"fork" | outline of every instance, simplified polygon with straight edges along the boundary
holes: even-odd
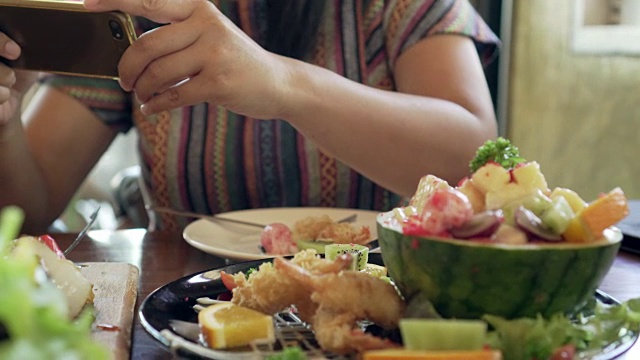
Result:
[[[63,251],[64,256],[67,256],[79,243],[85,236],[95,222],[97,218],[98,213],[100,209],[99,205],[94,212],[90,215],[90,218],[88,222],[71,244]]]
[[[206,215],[198,213],[186,211],[181,211],[166,207],[158,206],[151,206],[147,205],[146,209],[158,212],[163,213],[179,216],[196,218],[205,219],[209,220],[215,223],[218,222],[227,222],[232,223],[259,228],[263,229],[267,224],[258,223],[235,219],[230,218],[218,215]],[[353,213],[337,221],[339,223],[354,223],[357,219],[357,213]]]

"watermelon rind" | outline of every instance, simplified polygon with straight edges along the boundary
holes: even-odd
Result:
[[[572,315],[580,311],[593,298],[595,291],[613,263],[620,246],[622,235],[618,228],[612,227],[606,230],[602,241],[587,243],[543,243],[518,245],[500,244],[453,239],[419,237],[403,235],[400,223],[393,217],[392,211],[378,215],[377,227],[382,256],[389,275],[407,302],[421,292],[426,295],[440,315],[447,318],[477,319],[486,313],[509,318],[544,316],[549,317],[557,313]]]

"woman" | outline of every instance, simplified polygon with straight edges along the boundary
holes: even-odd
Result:
[[[429,172],[455,183],[469,172],[467,164],[480,144],[496,135],[495,118],[481,63],[493,54],[497,40],[466,0],[347,0],[315,1],[241,0],[235,1],[177,0],[85,0],[85,7],[96,12],[117,9],[167,25],[157,27],[145,20],[138,22],[143,33],[124,55],[119,66],[120,84],[83,78],[49,76],[23,115],[16,105],[32,80],[28,74],[15,72],[17,81],[14,85],[11,68],[0,67],[2,90],[0,94],[0,179],[3,185],[0,204],[17,203],[27,210],[29,225],[43,230],[64,209],[74,192],[119,131],[135,126],[139,132],[143,175],[150,200],[156,205],[209,214],[238,209],[280,206],[333,206],[386,210],[414,192],[419,178]],[[176,229],[185,224],[163,214],[153,226]],[[8,39],[2,38],[2,56],[11,58]],[[133,105],[120,87],[135,94]]]

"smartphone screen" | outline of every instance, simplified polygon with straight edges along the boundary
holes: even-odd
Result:
[[[117,66],[121,56],[131,43],[135,36],[131,20],[127,15],[117,12],[95,13],[75,10],[9,5],[2,1],[0,5],[0,30],[19,44],[22,49],[21,57],[13,61],[2,58],[3,62],[14,68],[57,73],[107,78],[118,78]],[[49,6],[56,6],[56,2],[51,2]],[[35,3],[46,3],[41,1],[31,1]],[[80,2],[75,4],[81,6]]]

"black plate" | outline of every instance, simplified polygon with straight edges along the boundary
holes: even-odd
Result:
[[[273,259],[261,259],[212,269],[186,276],[161,287],[145,298],[140,307],[139,314],[142,325],[148,333],[162,344],[167,349],[179,357],[195,359],[205,358],[212,359],[219,358],[211,355],[214,351],[198,344],[180,337],[172,331],[169,323],[171,319],[197,323],[197,314],[192,307],[197,304],[197,298],[207,297],[215,298],[219,295],[228,292],[219,278],[211,275],[221,271],[229,273],[245,272],[252,268],[256,268],[261,264]],[[599,360],[606,360],[613,359],[625,352],[633,346],[638,337],[638,333],[632,333],[607,346],[598,354],[589,355],[588,359]],[[617,300],[605,293],[598,290],[594,296],[596,301],[606,304],[619,304]],[[382,258],[379,253],[369,253],[369,263],[383,265]],[[229,356],[221,356],[221,360]]]
[[[617,224],[623,234],[623,239],[621,245],[621,250],[637,254],[640,254],[640,200],[630,200],[628,203],[630,214]]]

